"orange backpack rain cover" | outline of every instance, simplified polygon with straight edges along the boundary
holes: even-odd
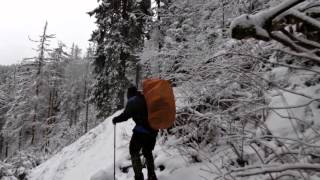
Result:
[[[172,126],[175,120],[176,112],[175,100],[173,90],[171,86],[169,81],[165,80],[157,79],[147,79],[143,81],[143,93],[145,97],[147,105],[148,113],[148,120],[150,127],[157,130],[160,129],[164,129],[168,128]]]

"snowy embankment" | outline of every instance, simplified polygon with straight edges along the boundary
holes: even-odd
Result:
[[[272,69],[274,70],[271,73],[276,82],[276,83],[280,84],[285,81],[286,84],[290,84],[289,91],[286,91],[274,89],[270,92],[270,102],[269,106],[270,110],[266,123],[267,126],[272,132],[274,136],[285,138],[301,139],[303,134],[308,136],[313,133],[314,129],[319,127],[320,108],[319,103],[320,85],[315,84],[311,86],[306,86],[306,82],[310,82],[315,81],[314,75],[305,71],[290,72],[288,68],[280,67]]]
[[[31,172],[28,179],[33,180],[113,180],[113,165],[114,131],[114,127],[111,121],[113,117],[120,113],[118,112],[107,119],[101,124],[86,134],[74,143],[65,148],[60,152],[33,170]],[[160,180],[174,180],[178,179],[191,180],[201,179],[201,176],[211,177],[200,170],[201,164],[188,165],[188,163],[184,158],[180,156],[176,149],[169,148],[165,145],[160,145],[158,141],[154,153],[157,171],[156,172]],[[130,120],[127,122],[117,125],[116,136],[117,140],[116,171],[117,180],[124,180],[133,179],[134,174],[130,165],[131,163],[128,148],[133,126],[133,122]],[[143,171],[146,177],[147,173],[145,167]]]

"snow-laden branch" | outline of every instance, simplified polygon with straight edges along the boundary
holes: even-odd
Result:
[[[262,57],[255,56],[250,54],[238,53],[229,53],[224,55],[231,55],[229,54],[236,55],[246,57],[253,58],[251,59],[257,60],[264,63],[269,64],[275,65],[278,66],[287,67],[292,69],[308,71],[313,72],[317,74],[320,74],[320,71],[318,71],[308,68],[306,68],[298,66],[291,65],[283,63],[273,62],[269,61],[269,59]],[[319,47],[320,49],[320,45],[319,43]]]
[[[288,0],[273,8],[265,10],[253,15],[244,14],[233,20],[231,24],[231,34],[233,38],[238,39],[244,39],[253,37],[254,38],[261,40],[266,40],[264,41],[270,40],[269,32],[272,20],[278,16],[279,15],[305,0]]]
[[[296,52],[289,50],[279,49],[279,51],[281,51],[291,55],[301,57],[310,59],[315,61],[320,62],[320,58],[314,54],[307,53],[303,52]]]
[[[293,16],[302,21],[303,22],[304,22],[310,25],[319,29],[320,31],[320,22],[315,19],[308,16],[307,15],[296,10],[291,9],[288,14]]]
[[[320,100],[320,99],[313,99],[308,102],[304,104],[294,105],[290,106],[276,107],[266,107],[265,109],[277,110],[286,109],[295,109],[305,107],[313,103],[314,102],[319,102]]]
[[[281,51],[293,55],[309,59],[320,63],[320,39],[316,35],[320,34],[320,22],[312,13],[304,12],[310,9],[309,6],[294,8],[293,7],[305,1],[306,0],[287,0],[276,7],[261,11],[256,14],[251,15],[245,14],[235,18],[231,24],[231,36],[236,39],[242,39],[253,38],[265,41],[274,40],[291,49],[289,50],[286,49]]]
[[[320,173],[320,164],[301,163],[297,163],[295,164],[287,164],[263,165],[259,167],[252,167],[248,166],[248,167],[232,170],[235,176],[240,177],[244,177],[257,175],[261,174],[274,173],[286,171],[291,170],[306,170],[319,171]]]

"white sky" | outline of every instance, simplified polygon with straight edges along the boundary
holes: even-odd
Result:
[[[98,6],[97,0],[0,0],[0,64],[11,64],[20,62],[23,58],[36,56],[36,52],[32,49],[36,47],[36,43],[30,42],[29,37],[34,40],[38,40],[42,32],[46,19],[48,22],[48,34],[56,34],[56,40],[52,41],[51,46],[56,47],[57,43],[57,40],[64,42],[70,48],[73,42],[77,44],[85,51],[85,49],[88,45],[88,40],[90,37],[91,33],[95,28],[94,19],[85,13],[92,10]]]

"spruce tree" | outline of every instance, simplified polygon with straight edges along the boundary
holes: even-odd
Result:
[[[128,84],[127,71],[129,67],[135,67],[133,64],[135,54],[142,49],[144,40],[146,19],[151,18],[149,10],[151,2],[147,0],[140,1],[136,0],[100,0],[98,7],[88,14],[95,17],[98,28],[92,33],[92,41],[97,44],[96,58],[93,64],[96,81],[94,87],[94,101],[99,111],[98,117],[104,117],[118,109],[123,108],[124,104],[125,89]]]

